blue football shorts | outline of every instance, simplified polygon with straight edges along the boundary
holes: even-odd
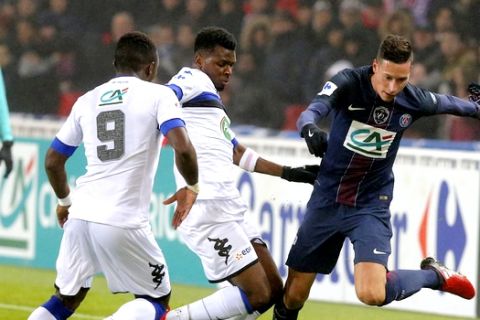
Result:
[[[390,212],[388,208],[356,208],[339,204],[323,207],[316,207],[314,201],[309,201],[306,214],[291,248],[286,264],[295,271],[327,274],[331,273],[336,264],[345,239],[349,238],[353,246],[355,254],[354,263],[363,262],[372,262],[381,264],[387,267],[388,259],[391,252],[390,242],[392,235],[392,230],[390,222]]]

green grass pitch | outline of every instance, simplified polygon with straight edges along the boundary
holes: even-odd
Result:
[[[50,270],[43,270],[11,266],[0,265],[0,320],[25,320],[33,309],[48,299],[53,292],[53,282],[56,274]],[[317,302],[309,301],[302,310],[298,320],[319,320],[323,319],[334,320],[384,320],[461,320],[465,318],[450,317],[399,311],[374,307]],[[123,303],[131,299],[131,295],[121,294],[113,295],[108,291],[104,278],[99,276],[94,279],[93,286],[84,302],[71,319],[84,319],[99,320],[106,316],[111,314]],[[173,285],[171,306],[176,307],[200,298],[211,293],[214,289],[177,285]],[[271,319],[271,310],[258,319],[262,320]]]

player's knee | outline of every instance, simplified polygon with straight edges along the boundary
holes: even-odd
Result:
[[[270,281],[271,294],[271,298],[274,303],[282,299],[283,295],[283,282],[281,278],[279,277]]]
[[[269,286],[267,285],[263,285],[259,286],[255,289],[248,292],[246,292],[247,296],[248,299],[251,305],[254,310],[262,310],[267,309],[273,305],[272,296],[272,294]]]
[[[90,288],[81,288],[77,294],[73,296],[68,296],[60,294],[58,290],[57,291],[55,295],[56,295],[67,309],[74,311],[76,310],[84,299],[89,289]]]
[[[284,295],[285,297],[285,304],[288,309],[298,309],[302,307],[307,299],[309,295],[309,291],[305,291],[295,290],[290,288],[290,290],[285,291]]]
[[[360,301],[365,304],[372,306],[382,306],[385,300],[385,292],[382,290],[376,290],[371,287],[367,287],[369,288],[365,288],[358,290],[357,291],[357,296]]]

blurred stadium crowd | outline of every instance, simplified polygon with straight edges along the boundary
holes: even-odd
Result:
[[[321,88],[325,80],[345,67],[355,67],[371,63],[380,39],[387,33],[401,34],[410,38],[414,44],[415,58],[410,81],[432,91],[466,97],[467,83],[480,80],[480,29],[477,24],[480,13],[480,0],[194,0],[100,0],[0,0],[0,65],[4,73],[11,112],[66,116],[78,95],[108,79],[113,75],[112,56],[116,41],[125,31],[140,30],[149,34],[157,45],[160,58],[158,82],[163,84],[182,67],[191,65],[195,33],[203,26],[220,25],[231,31],[238,38],[237,59],[233,79],[222,97],[233,122],[281,130],[294,130],[297,115]],[[413,126],[408,136],[412,138],[428,138],[458,140],[480,140],[479,121],[452,117],[431,117]]]

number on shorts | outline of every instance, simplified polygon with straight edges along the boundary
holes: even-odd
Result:
[[[125,114],[120,110],[114,110],[110,111],[106,111],[102,112],[97,115],[97,136],[100,141],[105,142],[113,141],[113,148],[108,149],[106,144],[97,146],[97,156],[102,161],[116,160],[123,156],[125,148]]]

